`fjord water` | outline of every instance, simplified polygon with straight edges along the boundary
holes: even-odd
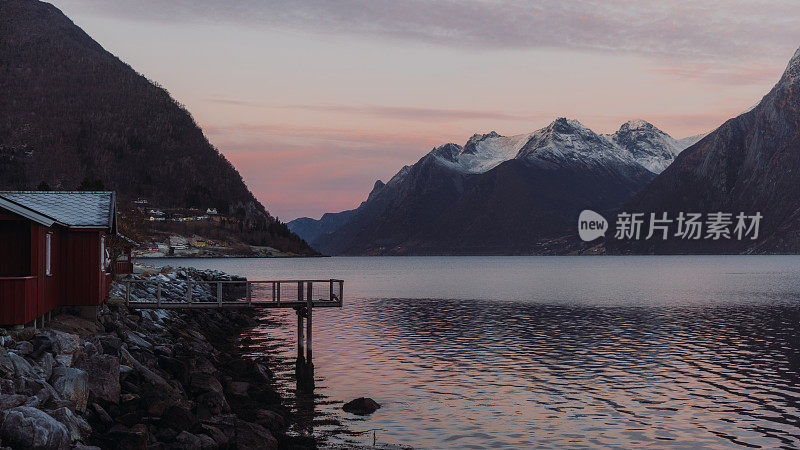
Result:
[[[340,278],[346,280],[344,309],[314,310],[314,360],[318,398],[313,405],[294,405],[301,411],[314,410],[319,417],[337,418],[352,432],[375,430],[377,444],[400,444],[423,448],[547,447],[664,445],[668,447],[727,446],[800,446],[800,338],[800,256],[627,256],[623,257],[390,257],[291,259],[225,259],[149,260],[158,265],[188,265],[221,270],[253,279]],[[291,310],[274,313],[287,323],[286,328],[264,327],[255,333],[285,341],[281,351],[288,357],[294,356],[295,317]],[[341,402],[362,396],[373,397],[383,408],[364,419],[341,412]],[[373,443],[371,432],[331,441]],[[330,420],[316,420],[318,435],[336,428]]]

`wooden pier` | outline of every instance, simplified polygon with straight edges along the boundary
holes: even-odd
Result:
[[[129,308],[140,309],[227,309],[250,308],[293,308],[297,316],[298,361],[303,358],[311,366],[312,350],[312,312],[314,308],[343,307],[343,297],[344,281],[336,279],[320,280],[281,280],[259,281],[230,280],[181,282],[175,281],[141,280],[132,278],[124,278],[118,281],[125,286],[125,295],[123,299],[110,299],[109,303],[123,304]],[[144,300],[132,296],[132,285],[144,285],[152,298]],[[169,288],[182,292],[180,301],[164,298],[162,293]],[[210,301],[207,296],[196,295],[197,288],[202,285],[212,287],[213,295]]]

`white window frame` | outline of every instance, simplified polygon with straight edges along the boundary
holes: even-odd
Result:
[[[45,239],[45,274],[48,276],[52,276],[52,233],[47,233]]]
[[[100,248],[100,270],[102,273],[105,269],[105,235],[101,235]]]

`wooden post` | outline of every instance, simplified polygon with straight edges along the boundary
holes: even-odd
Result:
[[[300,309],[296,309],[297,317],[297,332],[298,358],[302,358],[304,354],[304,348],[303,325],[303,317]]]
[[[222,305],[222,283],[223,282],[219,281],[217,283],[217,301],[220,308]]]
[[[343,282],[341,279],[339,282],[339,302],[342,306],[343,304]]]
[[[161,307],[162,297],[162,291],[161,284],[160,280],[157,284],[157,303],[159,308]]]
[[[192,302],[192,285],[191,281],[187,281],[187,302],[191,304]]]
[[[275,302],[276,300],[276,283],[274,282],[272,282],[272,301]]]
[[[312,360],[312,321],[313,299],[312,282],[310,281],[306,284],[308,285],[308,289],[306,301],[307,309],[306,336],[306,361],[309,365]]]
[[[329,282],[329,299],[330,301],[334,301],[334,281],[331,279]]]
[[[277,282],[277,301],[280,306],[281,300],[281,283],[279,282]]]
[[[248,281],[245,282],[246,286],[246,296],[248,305],[251,305],[252,303],[251,283]]]
[[[298,292],[297,296],[297,300],[298,302],[302,302],[303,300],[303,283],[304,282],[300,281],[298,283],[297,293]]]
[[[128,306],[129,306],[131,290],[131,283],[129,279],[126,283],[126,290],[125,305]]]

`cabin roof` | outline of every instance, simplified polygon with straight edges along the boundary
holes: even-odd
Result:
[[[0,191],[0,206],[29,219],[49,227],[56,224],[70,228],[81,229],[116,229],[115,212],[115,193],[111,191]]]

